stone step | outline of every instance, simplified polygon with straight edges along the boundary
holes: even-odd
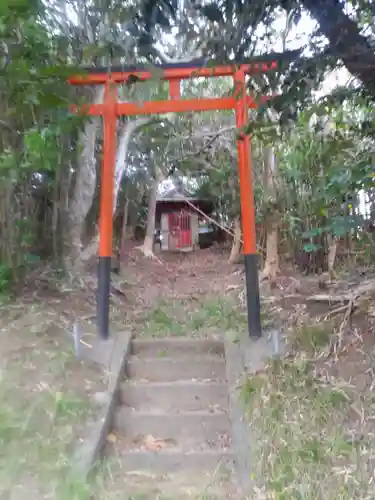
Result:
[[[184,450],[198,450],[210,448],[228,448],[230,444],[230,424],[228,415],[225,413],[215,413],[204,411],[173,413],[147,412],[133,411],[126,407],[120,407],[115,411],[113,426],[114,432],[124,438],[128,443],[130,448],[134,448],[143,437],[150,436],[164,443],[168,443],[175,447],[179,447]]]
[[[156,452],[152,452],[147,450],[140,450],[130,451],[125,448],[121,449],[121,442],[107,450],[109,457],[112,455],[119,459],[123,473],[128,473],[134,471],[148,471],[149,475],[154,474],[174,474],[182,471],[200,473],[228,474],[232,472],[234,465],[234,456],[230,450],[212,450],[194,451],[187,453],[176,448],[168,449],[163,449]]]
[[[209,474],[187,473],[180,479],[180,474],[151,474],[147,472],[135,471],[134,474],[127,474],[121,473],[116,477],[111,476],[111,482],[106,484],[106,494],[99,500],[108,500],[109,498],[119,500],[244,500],[244,495],[239,496],[233,484],[225,477],[218,477],[213,473]]]
[[[149,411],[166,412],[181,412],[205,410],[212,412],[223,412],[227,411],[229,398],[227,385],[225,383],[213,382],[187,382],[183,381],[179,382],[134,382],[128,381],[121,384],[120,395],[120,402],[125,405],[143,412]]]
[[[184,356],[187,354],[202,354],[207,353],[216,354],[224,357],[224,344],[221,340],[209,339],[202,339],[180,338],[168,337],[170,338],[156,339],[132,339],[131,354],[135,355],[139,354],[143,356],[154,357],[171,357]]]
[[[136,356],[131,356],[126,364],[126,376],[131,379],[144,380],[155,382],[169,382],[177,380],[189,380],[193,379],[204,380],[226,380],[225,360],[217,355],[208,354],[204,355],[199,354],[191,355],[184,354],[175,358],[166,357],[152,358]]]

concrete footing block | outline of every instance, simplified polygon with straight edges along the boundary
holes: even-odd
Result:
[[[245,379],[263,369],[271,358],[283,356],[284,349],[279,331],[264,332],[262,337],[258,339],[253,339],[244,334],[238,342],[230,339],[225,340],[226,369],[229,393],[229,413],[231,422],[232,448],[235,459],[235,470],[238,484],[243,494],[247,495],[252,489],[253,484],[252,477],[252,464],[254,459],[252,441],[252,430],[247,422],[244,408],[240,400],[240,392]]]
[[[81,479],[86,480],[93,469],[100,459],[106,442],[107,436],[113,421],[114,414],[118,401],[119,391],[125,368],[126,360],[130,350],[131,335],[127,333],[119,333],[112,338],[106,341],[98,339],[93,343],[92,349],[84,356],[99,363],[104,367],[108,374],[108,387],[106,393],[103,394],[101,408],[99,414],[95,420],[87,423],[85,433],[76,446],[73,457],[74,471]]]

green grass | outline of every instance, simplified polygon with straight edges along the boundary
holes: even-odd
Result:
[[[291,347],[297,352],[304,352],[312,356],[320,351],[328,345],[334,329],[334,323],[330,321],[313,324],[302,324],[292,329],[289,333],[288,337]]]
[[[183,326],[174,316],[173,309],[163,304],[149,311],[145,318],[144,322],[142,325],[142,331],[141,333],[147,336],[159,337],[168,336],[183,336],[185,333]]]
[[[271,361],[267,372],[248,378],[242,389],[241,398],[246,408],[254,442],[254,467],[253,474],[254,484],[265,494],[264,498],[271,498],[277,500],[325,500],[329,498],[342,500],[375,498],[375,487],[371,483],[373,467],[368,462],[374,443],[371,433],[365,431],[368,422],[363,422],[361,431],[364,437],[359,445],[351,436],[351,431],[359,427],[359,420],[354,417],[353,406],[359,403],[349,388],[343,389],[341,383],[335,386],[332,382],[316,378],[313,364],[303,360]],[[374,410],[373,398],[366,400],[367,407],[364,411],[364,415],[372,415]]]
[[[86,417],[88,410],[87,401],[59,392],[53,392],[48,389],[42,390],[39,394],[35,394],[33,401],[19,399],[14,390],[2,383],[0,389],[1,404],[0,413],[0,490],[4,494],[25,480],[26,485],[29,480],[44,492],[46,484],[50,488],[57,488],[57,494],[55,498],[65,500],[65,495],[60,493],[59,484],[66,483],[70,473],[69,466],[69,460],[70,446],[74,438],[74,427]]]
[[[211,333],[239,332],[246,330],[246,314],[231,300],[218,297],[202,301],[194,300],[178,300],[167,302],[162,302],[147,313],[142,322],[140,334],[147,336],[161,337],[166,336],[205,336]]]
[[[228,334],[235,338],[241,333],[247,331],[247,314],[232,297],[225,298],[221,297],[214,297],[203,300],[184,300],[162,301],[146,313],[137,326],[137,330],[140,335],[156,337],[175,336],[185,336],[204,337],[214,334]],[[264,329],[274,326],[274,318],[264,305],[261,310],[261,321]]]
[[[0,360],[0,497],[37,499],[50,498],[57,500],[89,500],[89,488],[74,476],[71,459],[78,429],[83,427],[93,408],[89,397],[85,394],[83,381],[69,380],[74,374],[75,359],[69,340],[65,337],[59,337],[56,332],[46,333],[41,327],[38,331],[35,323],[21,334],[23,342],[19,346],[15,339],[15,348]]]
[[[232,300],[218,297],[216,298],[209,299],[199,304],[200,307],[190,313],[187,319],[187,326],[197,332],[203,332],[207,329],[216,329],[221,332],[236,331],[240,331],[246,327],[246,316]]]

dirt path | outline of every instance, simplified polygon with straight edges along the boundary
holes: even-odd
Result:
[[[116,308],[114,319],[117,329],[124,320],[124,309],[126,309],[126,321],[134,334],[145,336],[184,335],[201,336],[215,335],[217,328],[237,329],[245,324],[246,318],[243,310],[238,309],[239,300],[238,295],[243,285],[243,273],[242,266],[234,266],[227,263],[227,253],[216,250],[203,250],[190,254],[164,254],[157,260],[145,259],[137,249],[131,247],[123,264],[122,280],[129,283],[124,288],[127,299],[123,303],[123,307]]]
[[[130,248],[124,263],[125,271],[135,278],[137,289],[138,299],[142,302],[141,306],[148,306],[152,305],[161,298],[168,300],[189,298],[194,297],[199,298],[218,294],[222,295],[230,285],[239,285],[242,266],[234,266],[228,263],[228,252],[217,249],[207,249],[188,254],[174,253],[165,253],[157,256],[157,260],[147,259],[135,248]]]

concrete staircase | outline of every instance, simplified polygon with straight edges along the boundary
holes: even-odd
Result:
[[[125,378],[120,390],[120,402],[114,417],[113,428],[106,452],[113,460],[111,490],[117,490],[122,493],[121,499],[179,499],[212,500],[218,498],[238,498],[232,481],[233,457],[231,450],[231,431],[228,410],[228,393],[223,342],[216,340],[167,338],[163,339],[133,340]]]

